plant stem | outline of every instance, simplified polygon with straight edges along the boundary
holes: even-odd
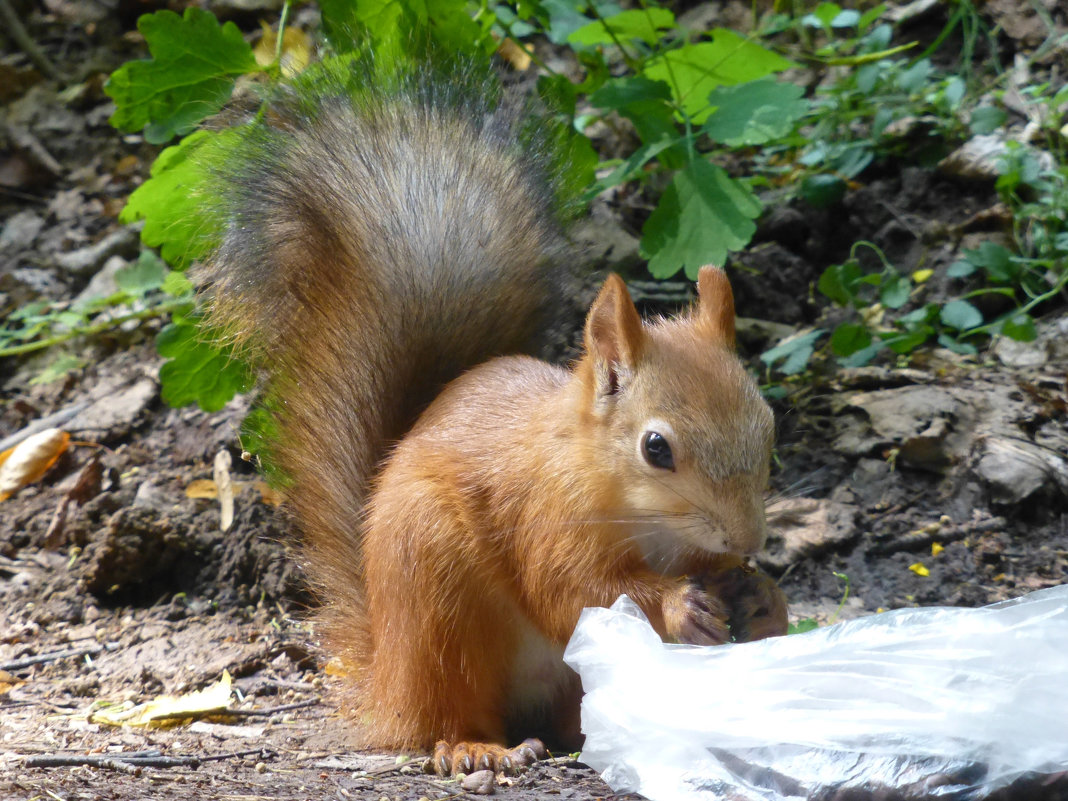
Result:
[[[117,327],[131,320],[144,320],[164,315],[190,304],[190,299],[175,299],[156,306],[90,325],[83,328],[74,329],[48,338],[18,345],[0,348],[0,358],[30,353],[60,344],[82,336],[91,336]]]

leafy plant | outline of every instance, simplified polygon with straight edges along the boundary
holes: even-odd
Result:
[[[661,194],[643,229],[642,246],[654,275],[664,278],[684,269],[692,278],[703,263],[723,263],[728,252],[747,245],[762,207],[748,183],[734,178],[709,157],[714,150],[760,145],[789,134],[808,108],[801,88],[772,78],[794,63],[756,41],[723,28],[697,34],[681,27],[670,10],[651,5],[625,10],[609,0],[524,0],[516,5],[483,6],[473,15],[465,0],[438,0],[430,5],[407,0],[325,0],[320,4],[327,51],[323,67],[369,52],[380,69],[392,70],[397,62],[418,64],[430,54],[463,54],[464,58],[487,57],[505,36],[516,42],[539,33],[572,49],[586,76],[578,85],[545,65],[537,87],[543,99],[575,132],[566,146],[573,169],[567,180],[588,189],[586,197],[629,180],[647,183]],[[112,122],[125,131],[143,130],[147,140],[163,144],[177,136],[185,137],[159,155],[148,180],[132,195],[121,220],[145,220],[142,239],[179,270],[210,252],[220,233],[200,190],[208,180],[207,165],[226,159],[232,129],[196,129],[226,103],[240,77],[254,75],[265,95],[280,78],[288,4],[280,21],[275,58],[261,59],[230,22],[221,26],[209,12],[191,8],[181,17],[168,11],[147,15],[138,22],[152,58],[121,66],[105,87],[117,104]],[[160,337],[160,352],[172,358],[161,372],[164,398],[176,404],[194,400],[209,409],[219,406],[228,391],[246,385],[248,372],[224,352],[215,352],[205,336],[196,336],[198,316],[183,313]],[[621,118],[632,125],[639,143],[629,157],[600,164],[601,179],[593,181],[594,154],[588,140],[577,132],[598,118],[619,126]],[[579,117],[580,101],[591,111]]]
[[[119,290],[106,296],[88,298],[68,303],[34,302],[15,310],[0,325],[0,358],[30,353],[62,344],[77,338],[94,335],[116,329],[130,322],[162,317],[172,313],[187,311],[193,307],[193,287],[183,274],[172,270],[152,251],[144,250],[136,261],[118,270],[114,277]],[[83,365],[80,359],[69,356],[59,356],[35,381],[39,383],[56,379]]]

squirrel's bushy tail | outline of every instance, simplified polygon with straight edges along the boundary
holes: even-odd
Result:
[[[268,402],[277,418],[278,438],[270,456],[289,481],[288,502],[302,535],[309,576],[325,602],[328,636],[341,651],[355,646],[352,616],[360,607],[359,528],[363,504],[375,466],[442,385],[466,369],[496,354],[529,350],[566,293],[563,238],[559,230],[549,161],[541,148],[519,136],[517,114],[493,106],[491,84],[468,75],[443,82],[398,81],[389,91],[352,90],[353,76],[307,79],[277,99],[247,131],[219,173],[216,191],[223,220],[221,245],[198,273],[207,288],[211,320],[263,364]]]

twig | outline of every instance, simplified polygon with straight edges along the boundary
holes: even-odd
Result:
[[[278,713],[285,712],[317,705],[322,702],[320,698],[314,698],[298,702],[273,707],[265,709],[253,709],[249,710],[237,709],[226,709],[218,713],[220,715],[228,715],[242,717],[249,717],[270,716]]]
[[[217,761],[259,754],[263,760],[271,758],[276,754],[269,749],[260,748],[205,756],[164,756],[156,749],[138,752],[103,754],[47,755],[31,756],[24,758],[23,767],[39,767],[43,768],[56,767],[85,766],[104,768],[129,772],[136,772],[144,767],[161,768],[184,767],[198,768],[204,762]]]
[[[35,665],[72,657],[94,656],[104,650],[106,646],[98,644],[93,646],[46,653],[14,660],[4,663],[0,663],[0,669],[9,671],[18,670]]]
[[[869,549],[872,554],[886,554],[901,551],[917,550],[928,546],[936,542],[949,542],[961,540],[970,535],[999,530],[1008,525],[1004,517],[995,517],[989,519],[964,523],[954,526],[944,526],[935,531],[922,530],[895,535],[885,540],[873,543]]]
[[[34,421],[19,431],[0,440],[0,453],[12,447],[32,435],[49,428],[58,427],[72,419],[90,406],[89,402],[79,402],[59,411]]]
[[[23,51],[34,65],[48,78],[62,83],[66,79],[45,55],[25,29],[8,0],[0,0],[0,18],[10,36]]]

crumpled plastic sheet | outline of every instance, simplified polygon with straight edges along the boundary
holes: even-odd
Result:
[[[1060,586],[980,609],[944,608],[901,609],[793,635],[755,642],[708,647],[663,644],[634,602],[623,595],[610,609],[585,609],[563,657],[582,677],[583,761],[600,772],[615,792],[636,791],[655,801],[734,799],[773,801],[802,798],[902,798],[979,799],[1011,783],[1068,770],[1068,586]]]

